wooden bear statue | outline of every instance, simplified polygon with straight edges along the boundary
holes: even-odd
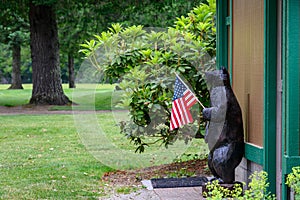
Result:
[[[244,139],[242,115],[241,109],[231,87],[229,73],[224,67],[220,70],[216,70],[205,74],[210,92],[210,101],[211,107],[203,109],[203,118],[208,121],[206,126],[205,141],[207,142],[210,151],[208,157],[208,165],[213,175],[223,183],[233,183],[235,179],[235,169],[239,164],[244,154]]]

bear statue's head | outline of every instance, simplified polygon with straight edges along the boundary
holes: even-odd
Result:
[[[224,67],[222,67],[221,70],[216,70],[208,72],[205,73],[206,81],[209,87],[226,86],[230,86],[230,77],[228,72],[226,68]]]

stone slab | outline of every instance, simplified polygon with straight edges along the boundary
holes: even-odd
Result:
[[[186,187],[190,187],[201,186],[205,184],[208,180],[206,177],[189,177],[185,178],[167,178],[151,179],[152,187],[155,188],[169,188]]]
[[[184,188],[186,187],[183,187],[179,188],[166,188],[154,189],[155,194],[160,197],[161,200],[199,200],[203,199],[203,196],[201,195],[202,191],[202,188],[200,187],[192,187]]]

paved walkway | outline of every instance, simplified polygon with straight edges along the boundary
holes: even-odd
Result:
[[[204,199],[202,195],[201,196],[202,191],[202,187],[187,187],[169,188],[165,188],[153,189],[152,186],[151,181],[147,180],[141,182],[143,183],[143,184],[146,188],[130,194],[116,194],[108,198],[105,198],[105,200],[200,200]]]
[[[143,189],[137,192],[129,194],[117,194],[109,198],[106,198],[106,200],[200,200],[204,199],[201,194],[202,189],[200,188],[202,187],[183,187],[179,188],[164,188],[151,190]]]
[[[160,189],[156,189],[155,188],[154,193],[158,195],[159,199],[164,200],[184,200],[182,199],[189,200],[196,200],[203,199],[202,194],[201,196],[202,188],[200,187],[190,187],[186,188],[172,188]]]

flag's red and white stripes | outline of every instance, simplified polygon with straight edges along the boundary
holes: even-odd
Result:
[[[184,96],[173,101],[172,106],[172,110],[170,124],[170,130],[172,130],[182,126],[185,124],[193,122],[193,119],[189,110],[191,106],[193,106],[197,101],[197,99],[195,95],[187,88],[184,92]]]

